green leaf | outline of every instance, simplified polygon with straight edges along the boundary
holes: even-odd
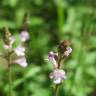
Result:
[[[38,17],[32,17],[30,20],[30,26],[34,27],[35,26],[42,26],[40,25],[44,24],[44,20],[42,18]]]
[[[39,67],[32,67],[34,68],[30,68],[25,75],[25,77],[26,79],[31,77],[37,74],[37,73],[41,71],[41,68]]]

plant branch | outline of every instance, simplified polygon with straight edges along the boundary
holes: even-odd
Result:
[[[54,90],[55,94],[54,96],[58,96],[59,89],[59,85],[56,85],[55,88],[55,92]]]
[[[9,74],[8,72],[9,84],[9,96],[12,96],[12,72],[10,60],[10,55],[11,55],[9,51],[8,53],[8,70]]]

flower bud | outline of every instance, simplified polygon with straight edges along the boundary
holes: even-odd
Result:
[[[65,48],[68,49],[64,52],[64,56],[70,56],[68,55],[72,52],[72,48],[70,47]]]
[[[52,52],[49,52],[48,57],[49,61],[52,63],[54,68],[57,68],[58,67],[57,62],[56,60],[57,56],[54,52],[50,51]]]
[[[64,40],[64,41],[60,43],[58,47],[58,51],[61,57],[65,57],[70,56],[68,55],[72,52],[72,48],[68,46],[70,46],[70,42],[68,40]]]
[[[29,40],[29,35],[28,31],[22,31],[20,34],[21,41],[24,42],[28,40]]]
[[[4,29],[4,33],[3,38],[5,44],[8,45],[10,45],[10,41],[11,33],[9,31],[8,27],[4,27],[3,31]]]
[[[67,40],[65,40],[59,44],[58,48],[58,52],[61,54],[65,53],[63,52],[66,51],[66,49],[70,44],[71,43]]]
[[[11,49],[14,42],[15,42],[15,38],[16,37],[12,36],[8,39],[10,40],[9,44],[6,44],[5,42],[4,47],[6,49]]]

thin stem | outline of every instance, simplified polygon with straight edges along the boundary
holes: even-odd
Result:
[[[55,85],[55,92],[54,90],[55,94],[54,92],[55,96],[58,96],[59,88],[60,85]],[[59,53],[58,60],[58,69],[60,69],[62,58]]]
[[[62,58],[60,57],[58,61],[58,69],[60,69],[61,62]]]
[[[57,10],[58,18],[58,22],[59,32],[62,32],[62,28],[64,24],[64,18],[62,4],[62,0],[56,0],[58,1]],[[60,69],[62,59],[59,53],[58,60],[58,69]],[[58,96],[59,86],[60,85],[56,85],[55,88],[55,94],[54,92],[55,96]]]
[[[62,32],[62,28],[64,24],[64,16],[63,12],[64,14],[62,6],[62,0],[58,0],[58,6],[57,10],[58,14],[58,21],[59,31]]]
[[[8,67],[9,75],[8,73],[9,83],[9,96],[12,96],[12,71],[10,63],[10,52],[8,52]]]
[[[25,75],[26,74],[26,70],[25,68],[23,72],[24,80],[24,96],[28,96],[28,92],[27,83]]]
[[[55,88],[55,95],[53,96],[58,96],[59,89],[59,85],[56,85]]]

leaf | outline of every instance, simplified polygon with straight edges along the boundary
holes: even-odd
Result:
[[[87,53],[86,56],[85,61],[87,65],[93,65],[95,63],[96,57],[96,52],[89,52],[91,53]]]
[[[16,28],[16,27],[15,23],[11,21],[5,20],[2,18],[0,18],[0,29],[1,29],[5,26],[9,27],[10,28]]]
[[[41,68],[39,67],[32,67],[34,68],[30,68],[25,75],[25,77],[26,79],[31,77],[37,74],[37,73],[41,71]]]
[[[24,83],[24,79],[22,78],[20,79],[18,79],[13,82],[13,88],[15,88],[19,86],[23,81]]]
[[[30,20],[30,26],[34,27],[35,26],[41,26],[44,22],[44,20],[42,18],[38,17],[32,17]]]

